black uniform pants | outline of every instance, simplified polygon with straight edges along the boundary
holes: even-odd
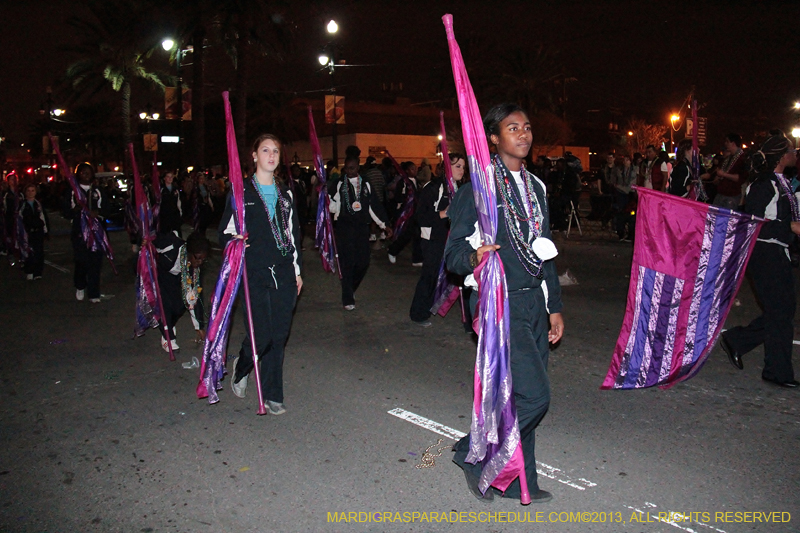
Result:
[[[35,276],[42,276],[44,263],[44,233],[40,231],[32,231],[28,233],[28,244],[30,249],[30,253],[25,262],[24,267],[24,272],[27,274],[32,274]]]
[[[434,302],[435,292],[438,279],[438,275],[444,252],[446,241],[434,241],[422,239],[420,243],[423,259],[422,261],[423,265],[419,280],[416,287],[410,310],[410,316],[411,320],[419,322],[427,320],[431,315],[430,310]]]
[[[249,286],[256,348],[260,363],[261,386],[264,399],[282,404],[284,400],[283,385],[283,374],[284,348],[289,335],[297,296],[296,278],[293,265],[289,263],[269,268],[248,268]],[[254,366],[246,308],[242,305],[247,334],[242,344],[233,378],[236,383],[250,372]],[[244,304],[244,287],[241,291],[242,304]]]
[[[94,251],[90,251],[82,240],[79,242],[73,242],[74,260],[75,264],[74,279],[75,288],[79,290],[87,290],[86,296],[90,299],[100,298],[100,277],[104,253],[102,250]]]
[[[342,305],[351,305],[355,303],[354,294],[363,280],[370,264],[370,248],[369,237],[370,225],[358,223],[354,224],[338,221],[335,230],[335,235],[341,273]]]
[[[516,408],[529,493],[534,494],[539,490],[537,478],[535,452],[535,429],[544,417],[549,407],[550,399],[550,388],[547,368],[549,353],[549,343],[548,339],[549,321],[542,290],[538,289],[509,292],[511,369],[514,399]],[[482,466],[480,462],[474,464],[466,463],[465,459],[469,450],[469,434],[456,443],[455,448],[454,462],[477,477],[481,475]],[[520,499],[521,495],[520,483],[518,478],[510,484],[505,492],[504,497]],[[477,292],[473,292],[471,307],[475,308]]]
[[[723,334],[726,340],[734,350],[740,354],[746,354],[763,343],[765,356],[762,377],[773,381],[786,382],[794,380],[792,360],[793,335],[794,331],[793,324],[796,306],[792,267],[785,248],[776,244],[756,242],[747,270],[751,276],[756,295],[763,309],[763,314],[757,317],[746,327],[738,326],[730,329]]]
[[[420,227],[415,216],[412,216],[401,234],[388,248],[388,254],[395,256],[399,255],[402,250],[410,243],[412,244],[412,263],[423,263],[423,253],[421,247]]]
[[[164,277],[159,276],[160,291],[165,317],[169,340],[177,338],[174,331],[176,323],[186,311],[186,306],[183,300],[180,282],[180,276],[176,276],[169,274]],[[164,324],[160,323],[160,331],[163,338],[165,335],[164,329]]]

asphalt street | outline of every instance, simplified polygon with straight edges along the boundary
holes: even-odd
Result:
[[[550,357],[552,405],[536,435],[541,486],[555,495],[551,503],[522,507],[519,502],[496,499],[490,506],[477,501],[467,490],[461,470],[451,462],[451,440],[423,426],[446,432],[469,432],[475,343],[462,329],[457,308],[425,330],[409,322],[408,311],[419,271],[411,266],[409,249],[391,266],[384,251],[374,251],[368,276],[356,295],[357,309],[349,314],[341,309],[338,279],[323,272],[317,255],[306,239],[304,284],[287,347],[285,373],[286,415],[257,417],[254,387],[240,400],[225,387],[216,406],[195,398],[198,370],[185,370],[180,364],[201,357],[188,316],[178,324],[179,360],[170,363],[155,330],[133,340],[134,311],[133,258],[125,233],[112,233],[119,275],[104,264],[101,290],[112,297],[98,304],[76,301],[72,281],[72,257],[66,222],[52,215],[57,232],[46,245],[45,279],[28,283],[19,269],[0,257],[0,406],[0,532],[228,532],[479,531],[728,533],[800,531],[800,391],[774,387],[760,380],[763,352],[760,348],[745,357],[745,371],[737,371],[717,347],[698,376],[669,390],[600,391],[624,314],[632,247],[603,235],[557,236],[559,273],[569,269],[579,284],[563,288],[565,337]],[[746,282],[726,326],[745,324],[759,312]],[[237,352],[244,335],[243,308],[237,307],[229,352]],[[441,440],[442,453],[432,468],[418,468],[424,451]],[[221,258],[216,250],[205,269],[206,297],[212,289]],[[393,411],[417,415],[416,424],[388,413]]]

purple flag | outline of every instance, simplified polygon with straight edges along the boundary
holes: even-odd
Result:
[[[223,259],[214,293],[211,299],[211,309],[200,374],[201,378],[196,391],[198,398],[208,397],[209,404],[213,404],[219,401],[216,391],[221,388],[219,384],[225,372],[225,356],[233,305],[239,288],[244,266],[245,243],[247,237],[244,212],[244,186],[232,118],[228,91],[223,93],[226,123],[227,144],[231,187],[232,191],[231,199],[237,234],[243,235],[246,239],[231,239],[227,244],[223,253]]]
[[[156,233],[160,228],[160,214],[161,194],[157,156],[157,152],[153,152],[153,158],[151,178],[151,182],[153,201],[153,205],[151,211]]]
[[[327,272],[337,272],[341,280],[341,274],[333,231],[330,210],[330,198],[327,191],[326,180],[326,172],[321,154],[321,150],[314,123],[311,106],[308,106],[309,132],[314,165],[318,179],[318,199],[316,223],[315,245],[320,251],[323,268]]]
[[[668,388],[695,375],[702,367],[717,339],[742,281],[744,272],[763,220],[749,215],[644,188],[636,188],[639,196],[636,226],[637,235],[632,265],[626,312],[609,370],[600,389],[631,389],[658,386]]]
[[[480,303],[476,319],[479,337],[474,378],[474,399],[470,438],[470,450],[465,461],[472,463],[482,462],[482,472],[478,487],[483,493],[492,485],[503,491],[519,476],[521,488],[521,504],[530,503],[514,400],[510,360],[510,319],[504,268],[498,253],[486,253],[475,271],[475,278],[478,282]],[[494,174],[480,113],[459,48],[454,36],[452,14],[443,16],[447,36],[463,131],[480,231],[484,245],[495,244],[498,220]]]

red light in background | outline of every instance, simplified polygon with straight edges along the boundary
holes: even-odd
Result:
[[[32,174],[33,172],[33,168],[28,168],[27,171],[28,174]]]
[[[52,167],[53,169],[57,169],[57,164],[53,164]]]

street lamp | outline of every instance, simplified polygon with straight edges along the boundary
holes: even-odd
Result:
[[[179,151],[179,165],[182,170],[184,163],[184,146],[183,123],[183,95],[181,62],[183,53],[192,49],[185,50],[171,38],[165,38],[162,42],[162,48],[168,52],[176,49],[177,85],[176,89],[177,93],[178,123]]]
[[[324,51],[319,54],[318,61],[323,67],[327,67],[331,78],[331,90],[333,102],[332,140],[332,157],[335,167],[338,167],[338,146],[336,102],[336,88],[334,80],[335,67],[336,65],[334,55],[335,51],[333,43],[329,42],[325,47]],[[330,20],[326,26],[327,32],[331,35],[335,35],[338,31],[338,25],[334,20]]]
[[[671,122],[670,137],[670,143],[671,152],[674,151],[674,139],[675,123],[680,120],[680,116],[676,114],[672,114],[670,117]]]
[[[796,139],[800,139],[800,127],[798,128],[794,128],[792,131],[792,136]]]

